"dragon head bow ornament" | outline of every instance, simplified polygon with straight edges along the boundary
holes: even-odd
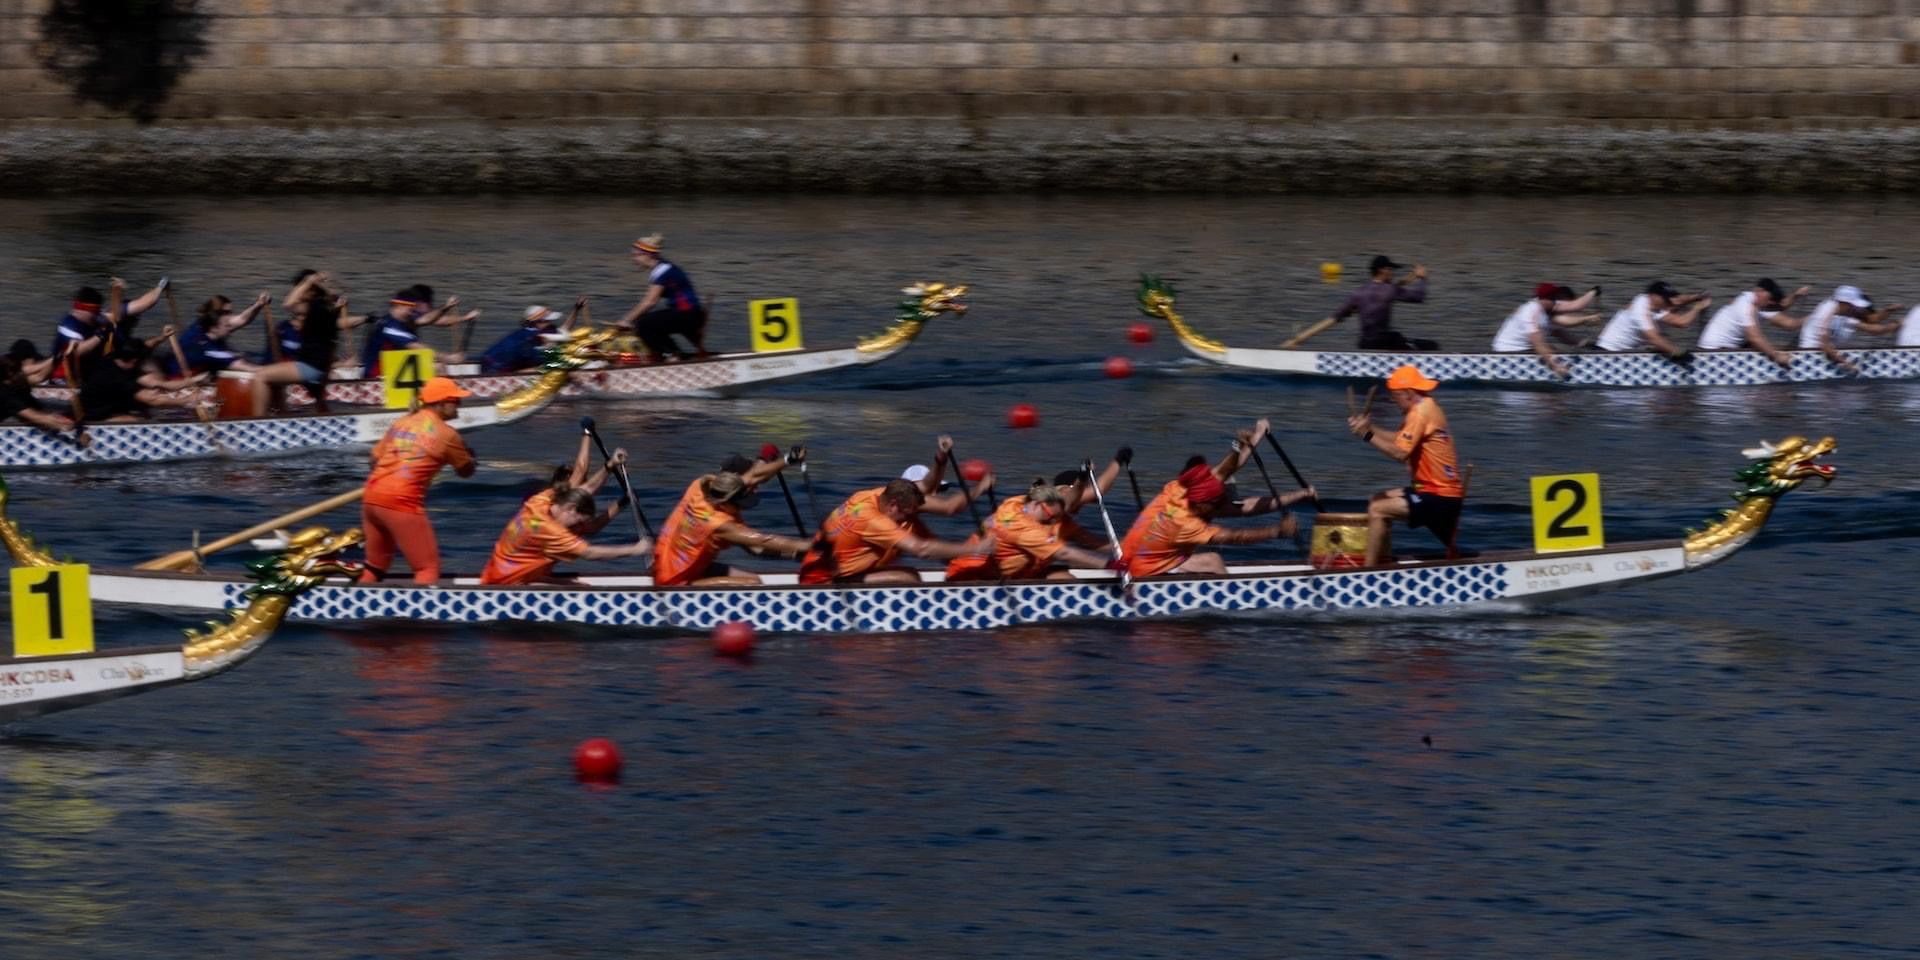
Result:
[[[1170,284],[1157,277],[1141,274],[1138,307],[1144,315],[1167,321],[1179,339],[1190,348],[1205,353],[1225,354],[1227,348],[1223,343],[1201,334],[1188,323],[1175,309],[1176,291]]]
[[[1820,459],[1837,449],[1832,436],[1811,442],[1801,436],[1791,436],[1776,443],[1764,442],[1743,452],[1752,462],[1734,474],[1741,486],[1731,494],[1740,506],[1725,510],[1702,530],[1689,530],[1684,541],[1688,566],[1695,567],[1720,560],[1752,539],[1767,521],[1778,498],[1813,478],[1821,479],[1823,487],[1830,482],[1838,470]]]
[[[247,564],[248,573],[257,582],[241,595],[249,603],[243,608],[233,611],[227,623],[208,622],[206,632],[187,631],[184,653],[186,677],[196,679],[232,668],[252,655],[279,625],[296,597],[332,576],[354,577],[359,573],[362,565],[340,559],[340,553],[365,541],[358,527],[337,533],[315,525],[285,538],[283,547]]]
[[[933,282],[918,282],[902,289],[904,297],[898,304],[898,312],[892,324],[883,333],[860,340],[855,348],[863,353],[890,352],[902,348],[917,336],[926,323],[943,313],[965,314],[969,306],[962,300],[968,292],[967,285]]]

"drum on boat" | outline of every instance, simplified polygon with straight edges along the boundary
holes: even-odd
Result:
[[[252,386],[253,378],[250,373],[234,371],[221,371],[214,382],[215,392],[219,407],[217,416],[221,419],[240,419],[252,416]]]
[[[1309,556],[1310,565],[1317,569],[1338,569],[1359,568],[1365,565],[1368,530],[1368,515],[1364,513],[1320,513],[1315,516]],[[1382,553],[1391,551],[1390,531]]]

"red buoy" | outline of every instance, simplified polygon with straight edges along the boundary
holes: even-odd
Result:
[[[576,747],[573,757],[577,778],[584,781],[608,781],[617,779],[622,762],[618,749],[612,741],[602,738],[594,738],[583,741]]]
[[[751,624],[738,621],[729,621],[716,626],[712,632],[712,643],[716,655],[730,657],[744,657],[750,655],[755,641],[755,631]]]
[[[1025,429],[1037,426],[1039,421],[1037,410],[1031,404],[1021,403],[1013,406],[1009,411],[1007,420],[1010,427],[1017,429]]]
[[[970,459],[963,462],[958,469],[961,475],[968,483],[976,483],[991,472],[991,465],[986,461],[979,459]]]
[[[1105,376],[1114,379],[1122,379],[1130,377],[1134,373],[1132,361],[1122,356],[1113,356],[1106,360],[1104,368]]]
[[[1137,344],[1145,344],[1151,342],[1154,337],[1153,327],[1144,322],[1136,322],[1129,326],[1127,336],[1131,342]]]

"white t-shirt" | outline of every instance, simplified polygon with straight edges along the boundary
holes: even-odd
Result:
[[[1537,300],[1529,300],[1506,318],[1492,342],[1492,351],[1497,352],[1525,352],[1532,350],[1531,335],[1537,331],[1544,335],[1550,328],[1550,316]]]
[[[1702,332],[1697,344],[1700,349],[1734,349],[1747,347],[1746,328],[1759,322],[1759,314],[1756,308],[1756,295],[1750,290],[1740,294],[1727,305],[1716,311]]]
[[[1920,346],[1920,306],[1916,306],[1905,317],[1897,334],[1896,345],[1901,347],[1914,346]]]
[[[1626,308],[1615,313],[1597,339],[1596,344],[1600,349],[1611,352],[1628,352],[1649,350],[1651,346],[1648,335],[1660,318],[1666,316],[1666,311],[1654,310],[1651,295],[1642,294],[1635,297]]]
[[[1857,330],[1859,320],[1855,317],[1845,316],[1837,314],[1838,300],[1828,299],[1819,304],[1803,324],[1798,345],[1800,349],[1820,349],[1821,331],[1831,325],[1831,339],[1836,348],[1846,346]]]

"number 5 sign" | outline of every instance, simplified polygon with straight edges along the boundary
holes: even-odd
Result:
[[[21,657],[87,653],[94,649],[88,566],[82,563],[40,568],[13,568],[10,572],[11,601],[15,656]]]
[[[802,349],[802,344],[799,309],[795,298],[782,298],[749,301],[751,341],[753,352],[772,352]]]
[[[1542,553],[1604,547],[1599,480],[1598,474],[1587,473],[1530,477],[1535,550]]]

